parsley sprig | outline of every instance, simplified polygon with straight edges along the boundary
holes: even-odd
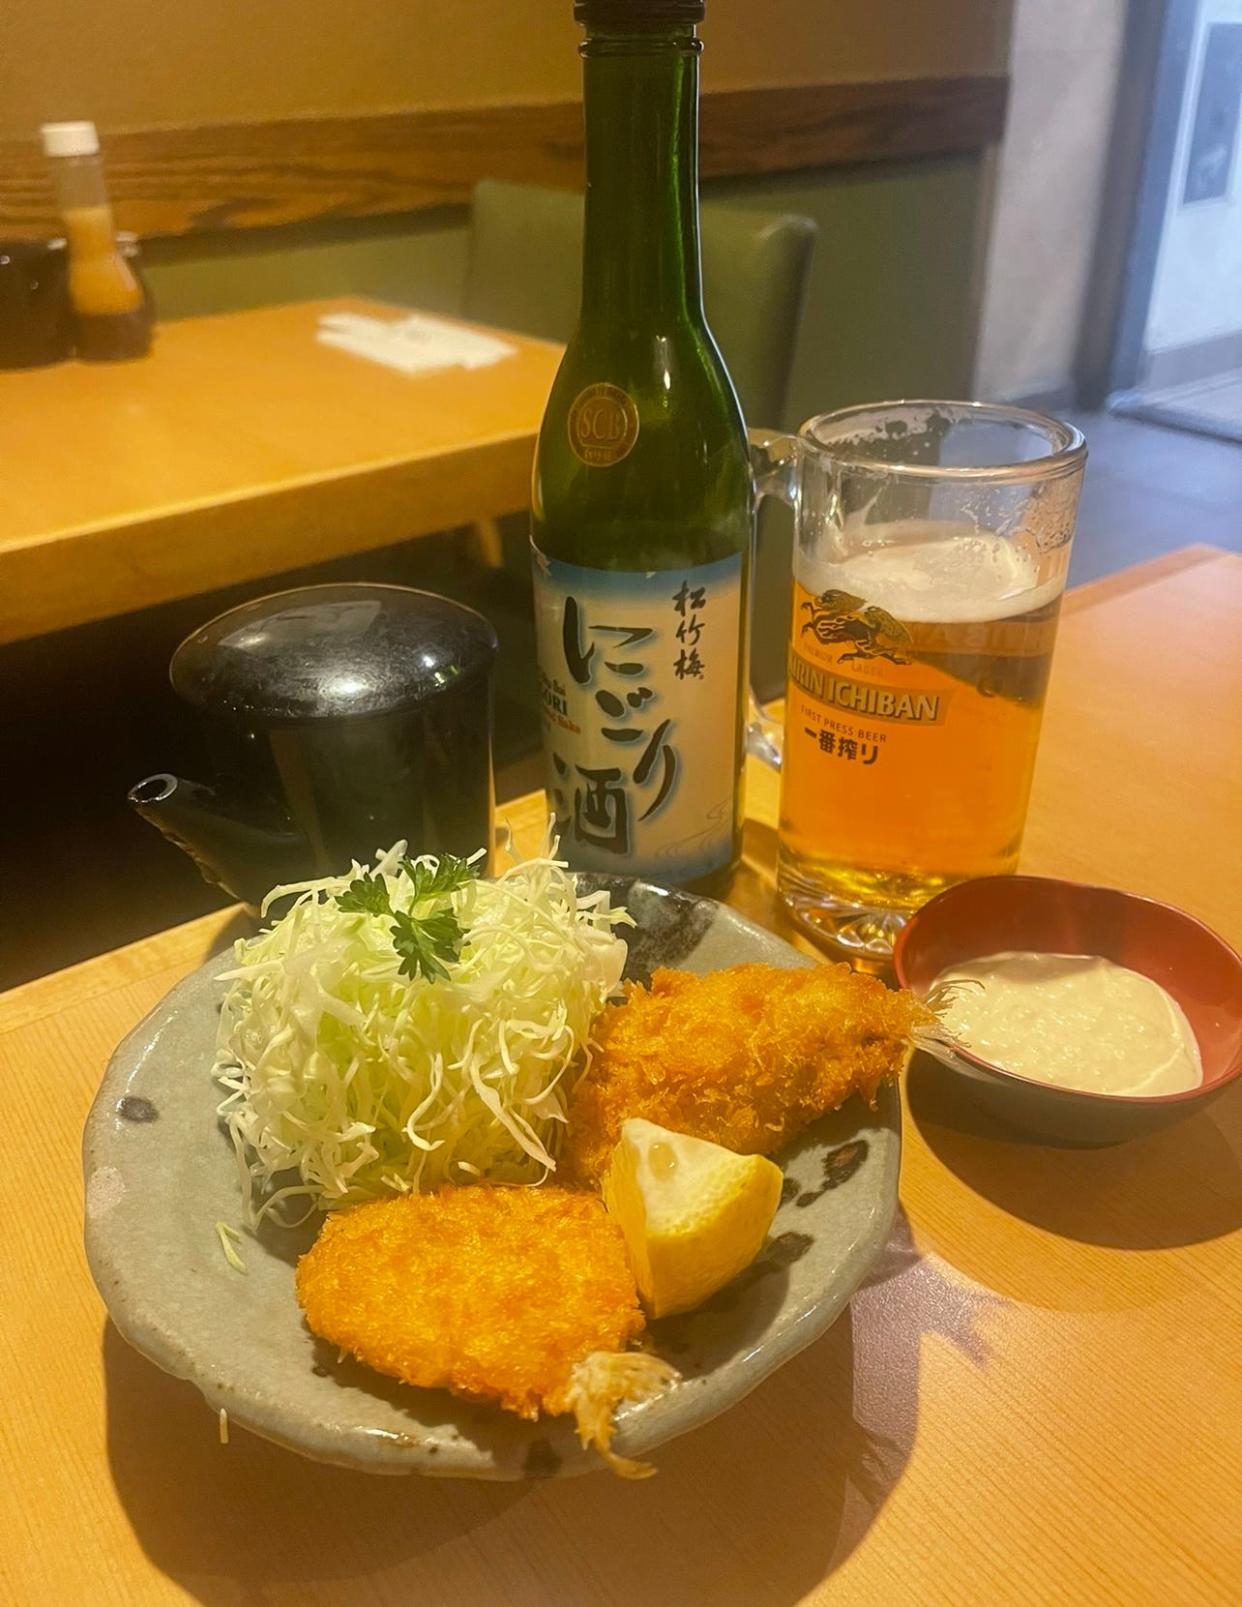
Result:
[[[470,882],[478,873],[467,861],[446,853],[433,864],[403,859],[400,866],[411,883],[412,905],[409,911],[392,909],[385,877],[365,870],[335,900],[343,912],[390,916],[392,944],[400,959],[399,972],[414,979],[420,975],[430,981],[448,976],[447,965],[458,960],[464,934],[452,905],[441,902]],[[433,907],[418,914],[420,907],[428,903]]]
[[[428,898],[438,898],[455,892],[477,876],[477,872],[468,862],[450,854],[444,854],[433,865],[412,861],[407,857],[402,860],[402,868],[412,884],[412,897],[416,903]]]
[[[336,895],[336,903],[341,910],[348,913],[365,913],[380,915],[392,913],[386,882],[382,877],[374,876],[369,871],[365,871],[355,879],[344,892]]]

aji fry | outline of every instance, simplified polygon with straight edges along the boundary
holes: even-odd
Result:
[[[583,1441],[595,1444],[617,1471],[634,1476],[650,1470],[610,1453],[611,1413],[620,1400],[645,1398],[676,1378],[673,1369],[640,1351],[624,1355],[626,1345],[643,1331],[644,1320],[621,1234],[596,1196],[553,1187],[443,1187],[436,1195],[412,1193],[331,1216],[297,1270],[298,1297],[312,1330],[378,1371],[423,1388],[445,1387],[460,1395],[491,1400],[523,1417],[573,1412]]]
[[[662,968],[654,973],[650,989],[632,986],[624,1003],[607,1009],[596,1024],[593,1060],[572,1092],[561,1168],[567,1182],[597,1186],[626,1118],[639,1117],[742,1153],[772,1154],[812,1121],[859,1092],[870,1102],[880,1082],[896,1077],[919,1033],[934,1031],[934,1018],[910,993],[894,991],[843,964],[788,970],[747,963],[701,977]]]

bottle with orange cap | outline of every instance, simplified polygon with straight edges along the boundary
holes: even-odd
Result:
[[[69,292],[74,314],[78,354],[87,361],[113,361],[144,356],[150,347],[151,319],[144,291],[119,245],[104,178],[97,131],[93,122],[46,123],[42,129],[43,148],[49,163],[69,248]]]

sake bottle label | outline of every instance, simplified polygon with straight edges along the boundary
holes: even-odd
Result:
[[[737,554],[706,564],[649,572],[599,570],[556,561],[534,550],[536,622],[547,788],[562,845],[577,868],[641,875],[668,884],[693,881],[729,862],[733,842],[741,644],[742,560]]]

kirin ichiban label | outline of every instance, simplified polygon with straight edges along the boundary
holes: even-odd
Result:
[[[624,459],[633,448],[639,433],[639,418],[636,405],[627,392],[611,384],[597,383],[583,389],[571,405],[568,417],[568,436],[573,453],[585,464],[592,467],[610,466]]]
[[[646,573],[593,570],[552,560],[534,550],[536,621],[547,791],[563,847],[576,867],[674,882],[694,881],[727,863],[732,849],[738,757],[738,696],[741,635],[741,559],[737,555],[704,565]]]
[[[880,607],[866,604],[851,593],[830,590],[815,596],[795,580],[793,632],[789,656],[789,696],[800,709],[809,704],[839,714],[898,725],[942,725],[952,693],[927,683],[927,675],[914,660],[911,628]]]

